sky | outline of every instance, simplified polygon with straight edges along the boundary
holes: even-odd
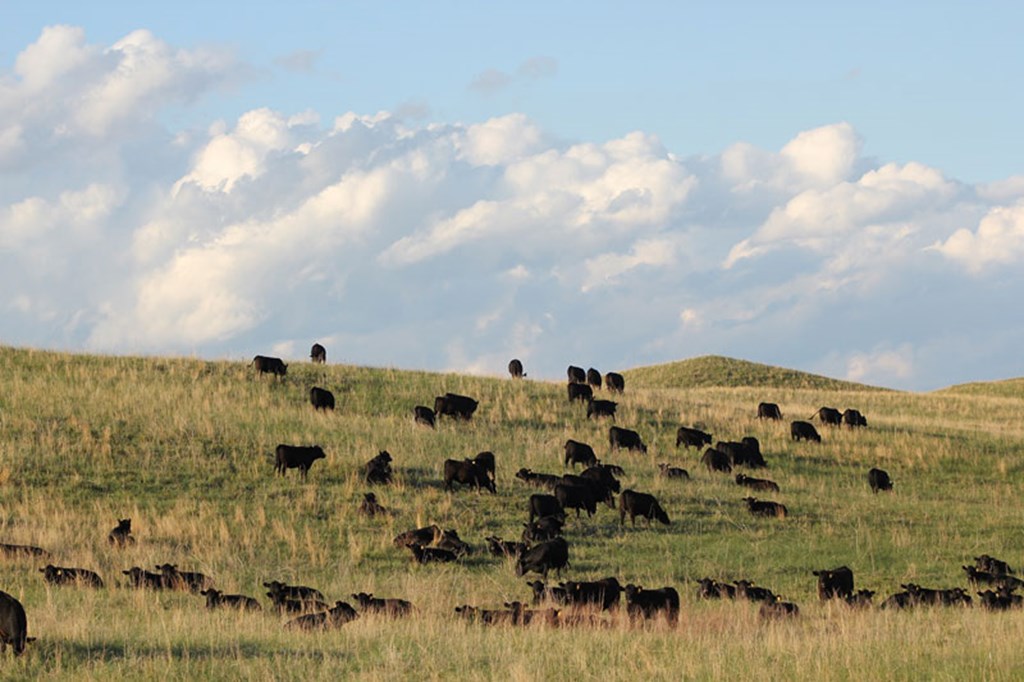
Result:
[[[962,382],[1023,376],[1024,135],[1019,134],[1024,56],[1019,46],[1020,3],[652,3],[334,3],[20,3],[0,2],[0,344],[76,351],[244,359],[259,352],[302,361],[314,340],[326,345],[330,362],[503,375],[509,358],[519,357],[531,378],[562,379],[568,363],[609,372],[712,353],[900,389],[924,391]]]

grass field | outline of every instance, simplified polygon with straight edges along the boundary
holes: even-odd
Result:
[[[1020,679],[1024,674],[1024,613],[955,608],[856,611],[817,599],[812,570],[849,565],[859,587],[877,590],[876,603],[909,581],[935,587],[968,586],[960,566],[987,552],[1018,566],[1024,561],[1024,381],[966,385],[928,394],[900,393],[718,358],[627,371],[616,423],[637,430],[648,444],[648,454],[609,453],[606,422],[587,422],[583,407],[566,403],[564,384],[332,365],[292,364],[285,380],[256,376],[245,364],[182,359],[96,357],[0,347],[0,542],[38,545],[52,552],[53,564],[92,568],[108,583],[102,591],[45,585],[39,570],[47,560],[0,559],[0,589],[22,600],[35,641],[21,658],[0,658],[0,675],[11,678],[198,679],[450,678],[479,679],[706,679],[732,677],[779,679]],[[455,618],[457,604],[499,609],[506,600],[528,601],[531,592],[509,562],[486,555],[486,535],[518,539],[532,489],[513,477],[520,467],[562,474],[562,445],[568,437],[591,443],[601,459],[624,467],[623,487],[655,494],[673,519],[669,527],[620,527],[617,513],[605,507],[567,525],[571,565],[562,579],[586,580],[610,576],[651,587],[675,586],[683,597],[680,624],[632,625],[615,615],[607,628],[485,627]],[[286,630],[279,615],[208,612],[200,596],[126,589],[121,570],[168,562],[213,576],[219,588],[263,598],[262,581],[276,579],[316,586],[333,602],[360,591],[412,600],[418,613],[401,622],[367,616],[333,631],[312,634]],[[791,515],[783,520],[752,518],[740,500],[749,493],[726,476],[698,468],[698,452],[674,448],[677,426],[703,427],[721,441],[757,436],[774,480]],[[695,578],[751,579],[800,605],[801,616],[788,622],[761,622],[755,603],[697,600]],[[391,543],[395,534],[432,523],[457,530],[477,551],[458,565],[419,566]],[[442,460],[472,456],[485,449],[497,454],[497,494],[442,490]],[[859,408],[871,425],[862,431],[821,427],[822,444],[790,441],[789,419],[805,419],[822,405]],[[475,396],[481,405],[471,422],[441,421],[435,431],[413,423],[411,408],[447,391]],[[284,478],[273,476],[273,450],[278,443],[322,445],[327,454],[302,482],[294,469]],[[394,456],[395,484],[371,488],[361,481],[360,466],[385,448]],[[109,547],[106,533],[128,516],[139,543],[122,551]],[[370,520],[355,513],[363,493],[372,489],[394,516]],[[897,485],[893,494],[872,495],[865,478],[872,465],[888,470]],[[316,413],[307,402],[311,385],[329,388],[338,399],[335,413]],[[762,399],[780,404],[784,423],[758,422],[755,407]],[[686,467],[693,480],[672,482],[656,476],[659,461]]]

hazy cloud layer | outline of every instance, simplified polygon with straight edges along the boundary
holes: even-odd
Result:
[[[713,156],[687,157],[665,149],[650,131],[610,140],[560,142],[519,113],[473,123],[427,122],[385,112],[370,114],[253,109],[199,131],[166,129],[160,115],[239,82],[247,72],[228,52],[177,49],[140,30],[109,46],[93,45],[74,27],[50,27],[0,77],[0,270],[3,343],[111,351],[243,357],[265,350],[303,358],[314,339],[326,343],[332,361],[501,374],[510,357],[520,356],[531,376],[560,378],[569,362],[610,370],[709,353],[724,354],[895,387],[930,388],[959,381],[1024,374],[1020,354],[1024,332],[1014,313],[1024,292],[1024,177],[973,187],[917,162],[893,163],[864,158],[857,130],[843,121],[798,133],[778,151],[737,143]],[[525,62],[510,79],[550,76],[558,64],[544,59]]]

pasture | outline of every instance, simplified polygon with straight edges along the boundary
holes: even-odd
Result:
[[[1024,611],[992,612],[979,608],[851,609],[839,602],[819,603],[813,570],[848,565],[858,587],[877,590],[876,604],[908,581],[932,587],[969,587],[961,567],[983,552],[1024,565],[1024,386],[1019,382],[979,384],[922,395],[888,391],[720,360],[719,383],[705,364],[696,383],[678,365],[627,372],[624,395],[596,394],[619,402],[615,424],[637,430],[648,446],[647,454],[608,450],[608,419],[586,420],[584,403],[568,403],[564,383],[490,378],[337,365],[290,364],[286,377],[258,376],[246,364],[185,359],[99,357],[0,347],[0,542],[36,545],[51,551],[51,559],[0,558],[0,588],[25,604],[32,643],[21,658],[0,658],[2,674],[16,678],[193,679],[401,679],[694,679],[754,677],[772,679],[1020,679],[1024,674]],[[458,619],[453,609],[461,603],[497,609],[506,601],[530,601],[531,592],[510,561],[487,555],[485,536],[519,539],[532,489],[513,476],[519,468],[562,474],[563,443],[569,438],[590,443],[602,461],[623,467],[622,487],[655,494],[673,523],[620,527],[618,511],[601,505],[593,518],[569,516],[566,529],[571,565],[561,579],[588,580],[609,576],[650,587],[675,586],[682,598],[679,625],[630,624],[622,614],[607,618],[607,627],[490,627]],[[358,591],[411,600],[416,614],[399,621],[368,615],[329,632],[287,631],[284,618],[269,610],[262,582],[275,579],[318,587],[332,604]],[[721,441],[756,436],[769,468],[748,473],[777,481],[781,492],[756,495],[786,504],[788,519],[754,518],[741,500],[751,491],[698,465],[699,451],[675,447],[676,427],[699,426]],[[252,595],[265,605],[262,613],[208,612],[196,594],[127,589],[121,570],[167,563],[208,574],[224,592]],[[698,600],[695,580],[707,576],[722,580],[749,579],[800,605],[799,618],[763,623],[754,602]],[[433,523],[456,530],[476,551],[455,565],[417,565],[391,542],[398,533]],[[469,458],[486,449],[495,453],[497,494],[466,489],[443,491],[442,461]],[[823,443],[792,442],[789,420],[805,419],[823,405],[857,408],[869,419],[866,430],[818,426]],[[414,423],[413,408],[447,392],[472,396],[481,402],[470,422],[439,418],[436,430]],[[274,476],[274,448],[280,443],[322,446],[326,454],[302,481],[296,469]],[[104,589],[47,586],[38,570],[48,563],[95,569],[107,583]],[[383,449],[393,455],[394,483],[371,486],[362,481],[362,466]],[[136,544],[118,549],[106,537],[120,518],[131,518]],[[865,476],[875,466],[889,471],[896,485],[892,493],[872,494]],[[355,511],[370,490],[394,515],[369,519]],[[312,409],[309,388],[329,388],[337,399],[334,412]],[[783,422],[758,421],[755,407],[764,399],[781,405]],[[689,482],[658,477],[661,462],[688,469]]]

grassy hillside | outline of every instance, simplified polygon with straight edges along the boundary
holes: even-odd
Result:
[[[958,394],[976,396],[988,396],[998,398],[1020,399],[1024,398],[1024,377],[999,381],[969,383],[952,386],[936,392],[940,394]]]
[[[1024,611],[996,614],[980,609],[855,610],[818,602],[811,570],[849,565],[859,586],[879,591],[878,601],[910,581],[935,587],[967,586],[960,566],[985,551],[1019,566],[1024,558],[1019,499],[1024,495],[1024,398],[976,396],[965,393],[913,395],[848,385],[825,388],[799,385],[699,386],[644,388],[643,370],[629,373],[616,424],[636,429],[649,445],[647,455],[608,451],[607,423],[587,422],[582,406],[567,404],[564,385],[330,365],[293,364],[284,380],[256,376],[243,363],[77,356],[0,347],[0,542],[33,544],[53,552],[52,564],[96,569],[108,584],[102,591],[46,586],[38,570],[47,561],[0,558],[0,588],[24,602],[34,643],[23,658],[2,660],[5,674],[14,678],[195,679],[439,678],[592,679],[767,677],[781,679],[1015,679],[1024,674]],[[491,628],[458,620],[452,610],[461,603],[499,609],[505,601],[529,599],[530,591],[509,562],[486,555],[485,536],[519,537],[531,489],[513,476],[520,467],[560,474],[565,439],[590,442],[602,459],[624,467],[623,487],[655,494],[672,518],[671,526],[620,527],[617,513],[604,507],[567,525],[571,565],[561,578],[581,580],[610,576],[651,587],[674,585],[683,597],[680,625],[631,625],[620,612],[602,628]],[[127,590],[121,570],[167,562],[208,573],[223,590],[263,597],[262,581],[278,579],[316,586],[333,602],[359,591],[412,600],[418,613],[404,622],[366,616],[333,632],[303,633],[286,630],[279,615],[207,612],[197,595]],[[740,501],[748,492],[729,477],[698,468],[698,453],[674,448],[678,425],[700,425],[722,440],[758,437],[770,468],[761,474],[778,482],[789,519],[753,519]],[[752,603],[698,601],[693,580],[706,575],[724,580],[748,578],[801,605],[801,616],[789,623],[763,623]],[[395,534],[431,523],[454,529],[477,550],[455,565],[418,566],[391,543]],[[486,449],[497,454],[497,494],[442,490],[442,460],[470,457]],[[787,421],[806,417],[823,405],[860,408],[870,422],[867,430],[821,428],[822,444],[790,441]],[[412,408],[447,390],[477,397],[481,406],[470,423],[442,421],[435,431],[412,423]],[[359,467],[384,448],[393,455],[397,481],[374,490],[394,516],[370,520],[355,513],[365,490]],[[307,479],[273,476],[272,452],[278,443],[321,444],[328,458],[315,464]],[[118,518],[132,517],[138,545],[117,551],[105,539]],[[897,484],[895,493],[872,495],[864,477],[872,465],[888,469]],[[307,402],[311,385],[328,387],[338,399],[335,413],[315,413]],[[754,410],[761,399],[780,403],[786,423],[759,422]],[[668,481],[655,475],[659,461],[689,468],[692,481]]]
[[[794,370],[720,356],[703,356],[686,360],[632,369],[623,373],[630,383],[639,387],[652,388],[750,387],[768,387],[810,389],[825,391],[849,391],[880,390],[873,387]]]

